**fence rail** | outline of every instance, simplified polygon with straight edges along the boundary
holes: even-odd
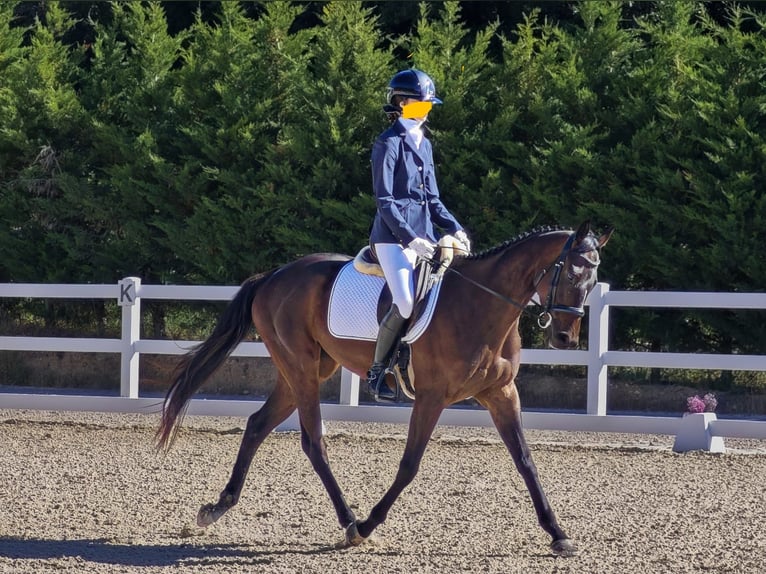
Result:
[[[588,350],[522,349],[521,360],[527,364],[579,365],[587,367],[587,391],[586,414],[523,412],[523,421],[526,428],[557,430],[679,435],[684,417],[672,417],[607,415],[608,367],[656,367],[667,368],[766,371],[766,355],[739,355],[632,352],[609,350],[609,321],[611,307],[657,308],[766,309],[766,293],[705,293],[610,291],[608,284],[598,283],[588,298]],[[239,287],[204,286],[142,285],[139,278],[127,277],[111,285],[0,284],[0,298],[89,299],[115,299],[121,308],[121,339],[0,336],[0,350],[113,353],[121,355],[120,393],[119,397],[52,394],[43,395],[26,392],[0,393],[0,408],[120,412],[157,412],[159,399],[139,396],[139,362],[141,354],[180,355],[199,341],[144,340],[140,338],[141,302],[147,300],[191,301],[227,301],[233,297]],[[353,420],[375,422],[408,422],[411,411],[409,406],[359,405],[359,376],[344,369],[341,374],[341,385],[339,403],[322,403],[322,416],[328,420]],[[766,439],[766,422],[749,420],[711,420],[708,416],[704,428],[708,447],[717,444],[712,439],[727,437]],[[262,405],[262,401],[194,399],[190,405],[189,414],[247,416]],[[450,408],[442,414],[441,425],[491,426],[487,412],[478,409]],[[265,344],[244,341],[234,351],[233,356],[252,357],[269,357]],[[297,419],[294,414],[281,428],[298,428]]]

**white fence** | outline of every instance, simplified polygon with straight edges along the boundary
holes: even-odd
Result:
[[[609,312],[611,307],[744,309],[766,309],[766,293],[706,293],[610,291],[608,284],[598,283],[588,298],[588,350],[522,349],[522,363],[579,365],[587,367],[587,395],[586,414],[523,412],[525,428],[555,430],[660,434],[679,435],[683,417],[607,415],[608,367],[660,367],[665,368],[766,371],[766,355],[739,355],[630,352],[609,350]],[[121,388],[120,397],[0,392],[0,408],[116,412],[158,412],[158,398],[139,397],[138,374],[141,353],[177,355],[183,353],[198,342],[140,339],[141,305],[143,300],[204,301],[226,301],[232,298],[239,287],[142,285],[140,279],[129,277],[111,285],[72,285],[0,284],[0,298],[91,299],[116,299],[122,310],[122,337],[118,339],[0,336],[0,350],[113,353],[121,354]],[[339,403],[322,403],[323,417],[328,420],[352,420],[374,422],[408,422],[411,410],[409,406],[359,405],[359,377],[343,369]],[[708,450],[714,449],[721,437],[766,439],[766,422],[747,420],[721,420],[705,416],[703,429]],[[263,405],[260,401],[194,399],[189,408],[189,414],[247,416]],[[452,408],[446,410],[440,420],[441,424],[464,426],[492,426],[488,414],[480,409]],[[234,352],[234,356],[269,357],[263,343],[242,342]],[[297,418],[294,414],[281,428],[297,428]]]

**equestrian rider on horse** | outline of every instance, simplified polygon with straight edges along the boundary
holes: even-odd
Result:
[[[470,252],[470,242],[462,227],[441,201],[435,175],[431,142],[424,137],[423,125],[433,104],[442,104],[441,100],[436,97],[434,83],[428,75],[418,69],[409,69],[396,73],[388,84],[387,103],[383,108],[393,124],[379,136],[372,149],[372,164],[373,186],[377,209],[370,236],[370,244],[381,266],[392,295],[392,306],[380,323],[373,364],[367,374],[367,380],[377,400],[394,401],[397,394],[384,383],[386,369],[401,335],[405,322],[412,314],[414,302],[414,269],[418,258],[431,259],[434,254],[437,241],[435,226],[454,237],[463,244],[466,253]]]

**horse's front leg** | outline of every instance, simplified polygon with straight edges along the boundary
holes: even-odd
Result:
[[[523,433],[519,398],[515,383],[512,381],[502,388],[486,391],[474,397],[489,411],[494,423],[529,491],[540,525],[552,538],[551,549],[556,555],[570,556],[576,553],[576,547],[559,525],[541,485],[535,464]]]
[[[246,429],[243,435],[235,464],[230,479],[216,503],[203,505],[200,509],[197,516],[197,524],[201,527],[205,527],[215,522],[238,502],[247,474],[256,451],[273,429],[287,418],[295,409],[295,405],[284,382],[280,377],[274,390],[260,410],[249,417]]]
[[[435,426],[444,407],[441,403],[416,400],[414,404],[410,420],[407,442],[394,482],[378,503],[373,508],[369,516],[366,520],[350,525],[346,533],[346,544],[358,545],[368,538],[376,527],[384,522],[392,505],[404,489],[411,483],[418,471],[424,453]]]

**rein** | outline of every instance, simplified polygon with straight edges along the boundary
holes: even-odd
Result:
[[[543,270],[534,282],[534,288],[536,294],[538,286],[547,273],[553,268],[554,274],[551,287],[543,311],[536,315],[538,325],[541,329],[545,329],[551,324],[552,318],[551,312],[560,312],[573,314],[579,317],[583,317],[585,313],[584,308],[555,304],[555,298],[562,269],[573,244],[576,233],[571,233],[556,261]],[[524,313],[535,315],[535,313],[531,311],[524,305],[468,277],[462,273],[448,266],[445,271],[453,273],[489,294],[520,309]]]

